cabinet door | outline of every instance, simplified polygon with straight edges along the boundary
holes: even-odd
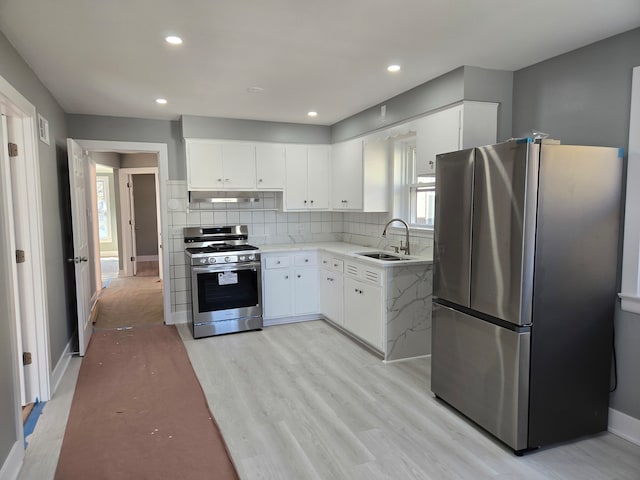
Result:
[[[273,318],[289,316],[292,314],[291,304],[292,284],[291,274],[289,268],[264,269],[263,301],[264,305],[263,313],[265,318]]]
[[[330,147],[318,146],[313,146],[308,148],[308,208],[316,210],[320,209],[325,210],[329,210],[329,192],[330,172],[331,168],[330,163]]]
[[[256,144],[256,180],[258,189],[283,189],[285,181],[285,149],[283,145],[265,144]]]
[[[327,269],[321,269],[320,274],[320,295],[321,313],[327,318],[340,325],[344,325],[343,318],[343,275]]]
[[[255,148],[253,144],[223,144],[222,149],[224,180],[224,189],[256,189],[256,183]]]
[[[354,279],[350,277],[344,277],[344,326],[352,333],[380,351],[383,351],[382,337],[382,291],[381,287],[368,284]]]
[[[334,210],[361,210],[363,207],[363,149],[362,140],[351,140],[353,141],[343,142],[332,146],[332,200],[331,205]]]
[[[223,188],[223,179],[222,146],[220,143],[192,142],[187,141],[186,146],[186,157],[188,181],[188,188],[192,190],[214,190]]]
[[[319,312],[319,276],[318,269],[314,267],[298,267],[294,269],[294,315],[314,314]]]
[[[296,210],[307,209],[307,177],[308,173],[307,162],[307,147],[296,145],[286,146],[285,153],[285,162],[286,168],[284,197],[286,210]]]
[[[462,106],[456,106],[427,116],[420,120],[418,124],[416,143],[417,167],[417,172],[419,175],[435,173],[436,154],[446,153],[459,150],[461,146],[462,118]]]

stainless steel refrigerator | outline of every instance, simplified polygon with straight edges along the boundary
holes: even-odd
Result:
[[[562,145],[524,139],[439,155],[436,164],[436,209],[434,233],[434,287],[431,392],[507,444],[518,454],[526,450],[607,430],[617,272],[623,161],[620,149]]]

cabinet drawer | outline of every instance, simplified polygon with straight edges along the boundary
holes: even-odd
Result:
[[[294,255],[294,266],[317,266],[317,254],[314,252],[309,252],[307,253],[303,253]]]
[[[330,255],[322,255],[321,260],[321,267],[338,272],[344,272],[344,261],[340,259],[333,257]]]
[[[383,276],[381,271],[375,268],[371,268],[366,265],[358,263],[346,262],[344,268],[346,274],[364,281],[377,285],[382,285]]]
[[[266,256],[265,259],[265,268],[268,269],[284,268],[288,268],[290,263],[288,256]]]

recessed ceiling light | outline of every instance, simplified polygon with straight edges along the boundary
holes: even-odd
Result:
[[[249,87],[245,90],[249,93],[261,93],[265,90],[261,87],[257,86],[251,86],[253,87]]]
[[[389,65],[387,68],[388,71],[394,73],[400,71],[401,68],[400,65],[393,64],[395,65]]]
[[[307,115],[311,117],[315,117],[319,114],[315,111],[309,111]]]
[[[165,38],[166,42],[171,43],[169,44],[178,45],[183,43],[181,42],[183,42],[181,38],[177,36],[168,36],[166,37]]]
[[[164,105],[168,103],[166,99],[162,98],[158,98],[154,101],[159,104]]]

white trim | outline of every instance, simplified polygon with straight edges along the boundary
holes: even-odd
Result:
[[[46,284],[46,265],[44,257],[44,225],[43,221],[38,143],[37,116],[35,107],[16,89],[0,75],[0,95],[10,102],[12,108],[20,110],[19,115],[15,115],[16,112],[2,112],[8,115],[17,116],[22,121],[22,134],[24,145],[24,161],[21,166],[29,173],[26,177],[26,192],[20,192],[25,195],[21,201],[21,210],[29,212],[28,219],[28,231],[25,245],[30,254],[29,269],[24,270],[30,285],[29,291],[23,292],[25,300],[33,306],[33,318],[29,320],[34,323],[36,350],[36,363],[38,375],[39,398],[43,401],[51,399],[50,380],[50,368],[51,362],[49,346],[49,327],[48,306]]]
[[[186,324],[189,322],[188,311],[186,310],[182,310],[180,311],[175,311],[170,313],[170,316],[167,322],[167,318],[165,315],[165,320],[167,324]]]
[[[71,359],[73,353],[71,348],[73,339],[74,338],[70,339],[52,372],[51,377],[52,393],[52,397],[56,393],[62,379],[67,369]]]
[[[409,360],[413,360],[423,358],[430,358],[432,354],[425,354],[427,355],[422,355],[411,357],[397,359],[389,360],[383,360],[383,363],[388,364],[389,364],[408,361]]]
[[[23,464],[25,450],[23,445],[22,438],[19,441],[15,442],[0,471],[0,480],[13,480],[17,479]]]
[[[170,238],[167,206],[169,173],[168,170],[168,151],[167,144],[163,143],[130,142],[114,141],[86,140],[75,140],[85,149],[89,151],[104,152],[122,151],[133,152],[145,152],[156,153],[158,157],[158,172],[160,207],[160,220],[161,230],[163,238],[162,243],[168,247],[162,249],[166,252],[162,255],[162,272],[170,272],[169,264],[170,252],[168,246],[170,242]],[[170,275],[164,275],[163,283],[164,309],[164,319],[167,324],[172,323],[171,284],[171,280]]]
[[[621,300],[621,309],[633,313],[640,314],[640,297],[633,295],[627,295],[620,293],[619,296]]]
[[[324,315],[317,313],[319,314],[312,314],[299,316],[295,316],[279,317],[268,319],[263,319],[263,325],[264,327],[280,325],[294,323],[317,320],[325,320]]]
[[[633,68],[630,116],[628,153],[625,219],[622,271],[622,283],[620,297],[622,301],[621,306],[622,310],[640,314],[640,211],[637,207],[640,203],[640,189],[636,188],[640,181],[640,66]]]
[[[608,431],[618,436],[639,446],[640,446],[640,420],[616,410],[609,408]]]

